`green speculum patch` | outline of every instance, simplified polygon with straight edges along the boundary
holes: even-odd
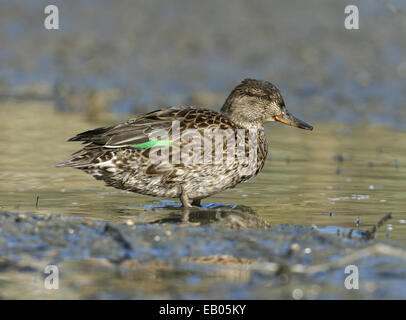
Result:
[[[168,141],[164,141],[152,140],[144,143],[133,145],[131,145],[131,147],[136,148],[146,149],[157,145],[160,146],[172,146],[172,142]]]

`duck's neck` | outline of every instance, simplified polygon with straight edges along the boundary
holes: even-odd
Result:
[[[267,141],[265,133],[265,129],[263,123],[259,123],[242,121],[240,119],[231,117],[222,111],[222,114],[228,117],[234,124],[237,128],[239,128],[247,130],[255,130],[258,140],[258,147],[261,149],[260,152],[266,159],[267,149]]]
[[[259,131],[263,131],[264,129],[263,124],[262,122],[244,121],[245,120],[238,117],[234,117],[232,114],[228,114],[226,111],[225,113],[222,109],[221,113],[234,123],[237,127],[245,129],[255,129]]]
[[[264,129],[264,127],[262,123],[247,123],[247,122],[230,119],[231,121],[239,127],[245,129],[254,129],[259,131],[263,131]]]
[[[238,113],[240,112],[235,112],[236,109],[240,109],[242,108],[237,108],[230,103],[228,98],[227,99],[220,111],[222,115],[226,116],[229,119],[237,126],[241,128],[248,129],[252,129],[263,130],[263,122],[261,121],[261,117],[257,115],[254,117],[250,117],[244,114]]]

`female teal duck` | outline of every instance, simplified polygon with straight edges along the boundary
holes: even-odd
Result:
[[[268,122],[277,121],[303,129],[312,130],[312,126],[292,116],[287,110],[279,90],[270,82],[251,79],[244,79],[231,93],[226,100],[220,112],[188,106],[166,108],[138,116],[124,123],[109,127],[103,127],[80,133],[68,141],[83,141],[85,147],[72,155],[68,161],[57,166],[78,168],[105,182],[109,186],[142,194],[160,197],[180,198],[184,207],[191,207],[190,199],[193,205],[199,205],[202,199],[234,186],[258,174],[263,167],[267,156],[268,148],[263,125]]]

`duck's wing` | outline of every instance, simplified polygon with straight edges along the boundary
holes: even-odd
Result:
[[[103,127],[81,133],[68,140],[71,141],[82,141],[89,146],[96,147],[114,148],[127,147],[142,144],[150,141],[150,135],[158,130],[162,130],[171,136],[173,122],[178,120],[181,130],[190,128],[201,129],[211,126],[229,122],[227,118],[212,110],[195,108],[196,107],[170,107],[141,115],[124,123],[109,127]]]

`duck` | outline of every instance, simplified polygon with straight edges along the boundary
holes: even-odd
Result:
[[[139,115],[125,122],[106,127],[101,127],[80,133],[67,141],[81,141],[85,145],[66,161],[56,166],[77,168],[91,175],[98,180],[103,180],[107,186],[140,194],[164,198],[179,198],[182,207],[201,206],[201,200],[237,185],[254,177],[263,169],[268,153],[268,145],[264,128],[265,123],[276,121],[305,130],[313,130],[313,126],[295,117],[287,110],[282,95],[276,86],[269,81],[252,79],[244,79],[230,93],[219,112],[209,109],[192,106],[174,106]]]

